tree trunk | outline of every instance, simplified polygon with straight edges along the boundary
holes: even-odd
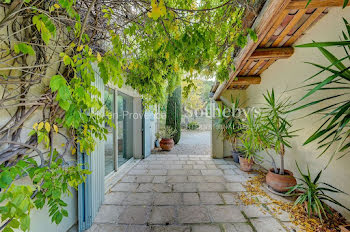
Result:
[[[280,171],[280,175],[284,175],[284,155],[280,155],[281,157],[281,162]]]
[[[284,175],[284,170],[285,172],[284,165],[284,161],[285,149],[283,144],[282,146],[280,155],[281,157],[281,162],[280,171],[280,175]]]

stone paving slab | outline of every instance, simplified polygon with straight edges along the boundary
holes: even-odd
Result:
[[[182,153],[178,149],[176,153],[169,153],[153,154],[146,159],[142,160],[117,183],[111,189],[105,197],[105,202],[101,207],[93,226],[88,232],[170,232],[272,232],[285,231],[281,223],[287,217],[280,214],[280,220],[269,211],[258,205],[244,206],[239,197],[240,193],[246,191],[242,184],[254,175],[247,174],[239,170],[238,166],[230,160],[217,160],[204,153],[200,154]],[[257,198],[260,203],[264,203],[267,199]],[[286,228],[292,225],[286,224]]]

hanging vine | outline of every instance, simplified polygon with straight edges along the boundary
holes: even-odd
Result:
[[[125,83],[140,92],[147,104],[159,103],[164,100],[168,92],[173,90],[180,82],[180,78],[183,73],[189,73],[185,79],[191,83],[191,76],[197,74],[227,73],[233,66],[232,55],[247,42],[247,34],[256,39],[253,31],[245,27],[242,18],[246,9],[253,12],[260,6],[262,1],[252,3],[248,0],[229,0],[224,2],[217,0],[134,0],[130,1],[106,0],[0,0],[0,7],[0,165],[0,208],[1,220],[0,231],[9,232],[19,228],[23,231],[28,231],[30,227],[30,211],[48,206],[52,222],[59,224],[68,214],[63,196],[71,194],[71,190],[78,187],[90,172],[81,168],[74,159],[77,149],[89,153],[94,150],[96,139],[105,139],[107,131],[104,127],[105,123],[114,126],[110,117],[104,117],[103,103],[98,99],[101,94],[94,85],[96,74],[100,75],[104,83],[121,87]],[[26,184],[17,181],[24,178]]]

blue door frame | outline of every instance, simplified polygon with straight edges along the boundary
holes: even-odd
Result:
[[[90,170],[91,174],[86,177],[86,182],[78,186],[78,228],[79,232],[85,231],[91,227],[100,207],[104,200],[104,196],[105,190],[104,186],[105,168],[105,144],[103,140],[99,142],[97,139],[95,150],[88,155],[84,153],[80,152],[80,148],[78,147],[77,159],[78,165],[82,165],[82,168]],[[99,75],[95,75],[96,80],[94,84],[97,89],[102,93],[103,93],[105,87],[103,82]],[[97,65],[93,65],[94,71],[98,73]],[[104,102],[104,94],[101,95],[100,101]]]

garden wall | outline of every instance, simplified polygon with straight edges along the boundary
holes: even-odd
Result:
[[[302,82],[319,71],[318,69],[303,62],[307,61],[325,65],[330,65],[316,48],[295,48],[295,52],[293,56],[288,59],[282,59],[277,61],[261,75],[262,80],[260,85],[251,85],[246,91],[246,96],[247,106],[257,106],[264,101],[262,94],[273,87],[278,95],[285,91],[284,96],[289,97],[294,101],[298,101],[302,96],[306,94],[305,89],[291,90],[303,85]],[[321,115],[297,119],[315,110],[312,107],[307,109],[293,114],[290,117],[296,120],[293,123],[295,129],[303,129],[297,132],[299,136],[291,140],[293,148],[286,151],[286,168],[293,171],[297,175],[295,162],[296,160],[304,171],[308,164],[313,175],[326,166],[331,155],[332,151],[319,158],[320,150],[316,150],[316,143],[305,146],[301,146],[306,140],[321,124]],[[343,17],[350,21],[350,7],[345,9],[335,8],[330,9],[329,13],[310,29],[306,33],[302,38],[297,41],[297,45],[312,42],[313,39],[318,42],[325,41],[338,41],[344,28]],[[348,155],[339,160],[334,160],[327,169],[323,171],[322,180],[350,194],[350,155]],[[347,195],[338,195],[334,197],[346,206],[350,208],[350,197]],[[343,48],[328,48],[341,58],[345,55]],[[320,93],[317,93],[308,99],[310,100],[320,99]],[[350,212],[341,211],[346,217],[350,218]],[[265,168],[269,168],[270,164],[264,163]],[[338,90],[336,94],[340,94]]]

